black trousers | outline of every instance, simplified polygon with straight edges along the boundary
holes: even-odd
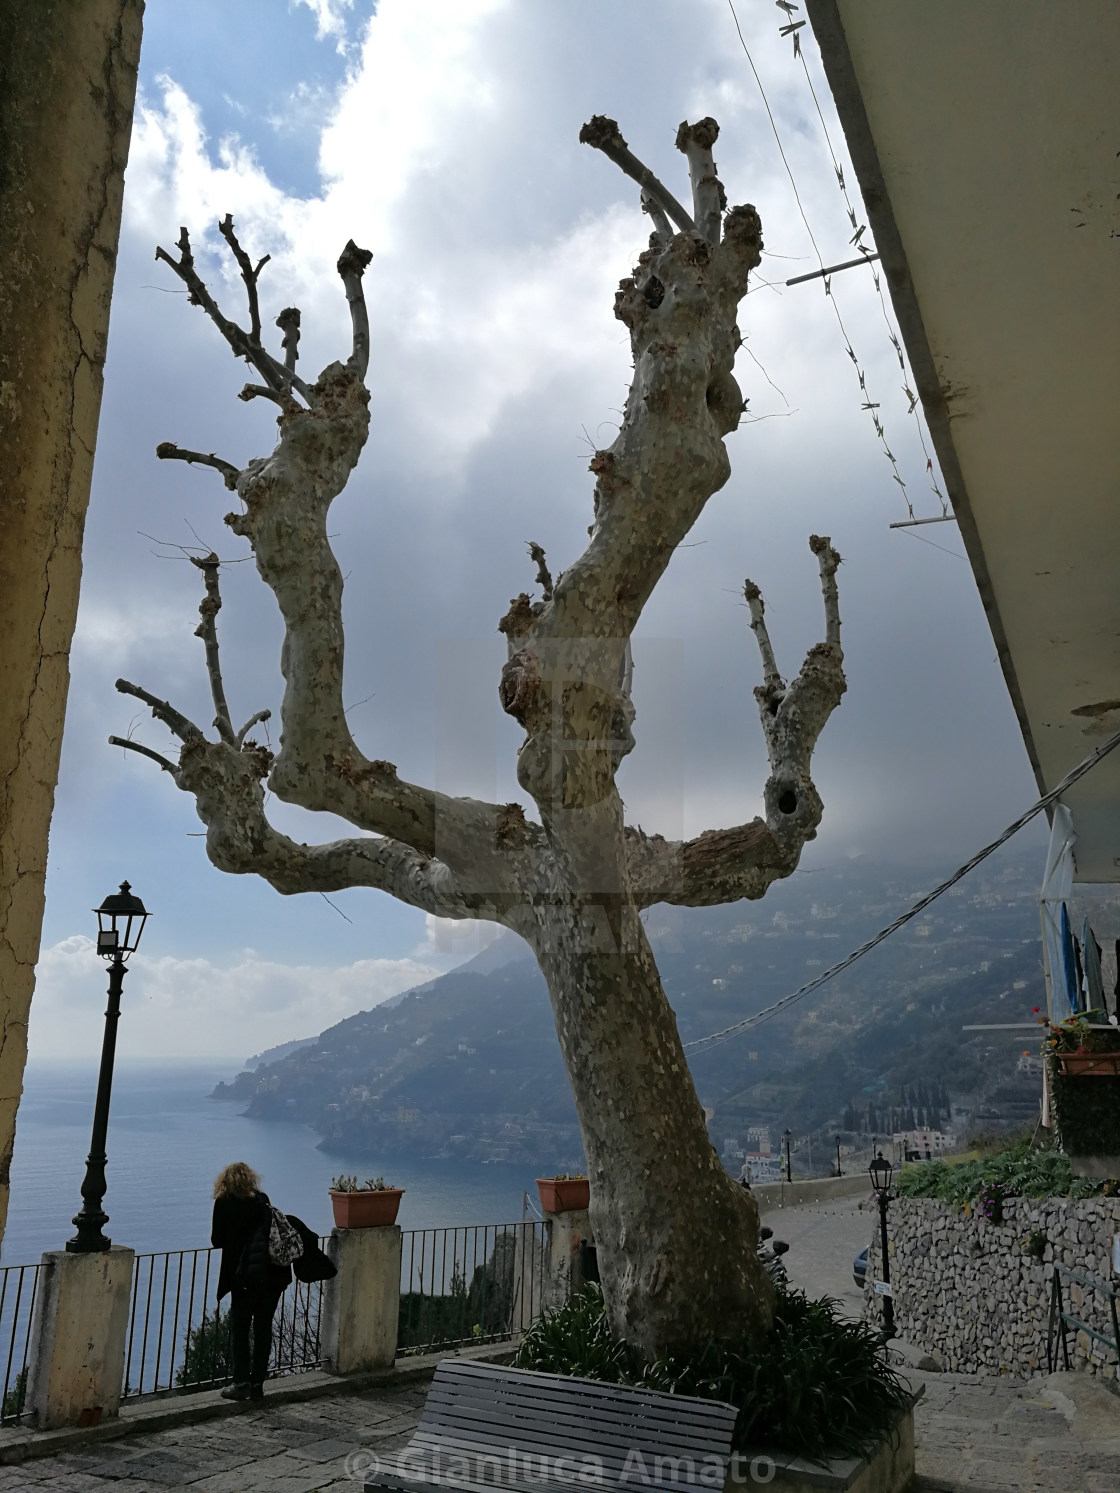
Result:
[[[255,1289],[235,1286],[232,1290],[229,1318],[232,1380],[237,1384],[262,1384],[267,1376],[272,1342],[272,1320],[284,1288],[267,1287]]]

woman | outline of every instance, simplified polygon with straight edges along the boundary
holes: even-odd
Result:
[[[235,1162],[225,1168],[215,1180],[211,1242],[222,1251],[217,1290],[219,1304],[227,1292],[231,1297],[229,1313],[232,1383],[221,1390],[222,1397],[234,1400],[263,1399],[263,1382],[267,1375],[272,1339],[272,1319],[279,1300],[291,1279],[291,1266],[274,1264],[268,1255],[271,1206],[267,1195],[260,1190],[260,1178],[245,1162]]]

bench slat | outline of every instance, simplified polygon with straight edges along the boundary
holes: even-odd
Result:
[[[647,1433],[670,1436],[684,1434],[697,1441],[711,1440],[713,1445],[721,1444],[729,1426],[733,1428],[737,1416],[733,1406],[716,1424],[698,1425],[688,1415],[679,1412],[660,1414],[644,1408],[637,1413],[607,1414],[590,1402],[575,1413],[566,1408],[559,1412],[555,1404],[525,1400],[517,1402],[473,1395],[451,1400],[441,1397],[434,1402],[429,1398],[420,1422],[445,1425],[466,1424],[481,1416],[488,1420],[531,1421],[543,1418],[557,1429],[578,1429],[592,1423],[605,1434],[627,1435]]]
[[[458,1459],[453,1485],[457,1493],[580,1493],[579,1470],[592,1457],[602,1471],[601,1487],[619,1490],[643,1484],[642,1474],[634,1469],[633,1454],[640,1454],[647,1475],[661,1493],[695,1493],[701,1472],[708,1470],[702,1486],[712,1480],[711,1457],[727,1465],[737,1413],[733,1406],[720,1402],[493,1365],[446,1360],[438,1366],[414,1437],[396,1458],[397,1471],[390,1467],[366,1480],[366,1488],[381,1493],[429,1493],[442,1486],[452,1458]],[[555,1478],[552,1467],[566,1457],[572,1474]],[[420,1475],[414,1478],[406,1473],[411,1460]],[[470,1477],[459,1476],[464,1463]]]

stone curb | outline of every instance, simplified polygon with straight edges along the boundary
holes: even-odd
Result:
[[[507,1361],[516,1349],[508,1342],[452,1352],[428,1354],[398,1360],[392,1368],[338,1377],[316,1369],[269,1382],[264,1401],[227,1401],[216,1390],[123,1404],[119,1415],[95,1427],[68,1427],[45,1431],[21,1428],[0,1431],[0,1466],[55,1455],[85,1445],[171,1429],[175,1427],[231,1417],[269,1407],[422,1382],[431,1377],[438,1363],[448,1357],[495,1362]]]

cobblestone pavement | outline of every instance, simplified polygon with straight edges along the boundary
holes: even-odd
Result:
[[[375,1456],[388,1457],[410,1438],[429,1386],[422,1383],[363,1394],[345,1394],[299,1403],[267,1404],[229,1418],[82,1446],[57,1456],[0,1467],[0,1490],[27,1493],[63,1488],[69,1493],[264,1493],[356,1493]]]
[[[986,1376],[910,1374],[925,1385],[925,1395],[915,1409],[917,1493],[1008,1493],[1116,1493],[1120,1486],[1120,1400],[1084,1374],[1059,1374],[1018,1382]]]

